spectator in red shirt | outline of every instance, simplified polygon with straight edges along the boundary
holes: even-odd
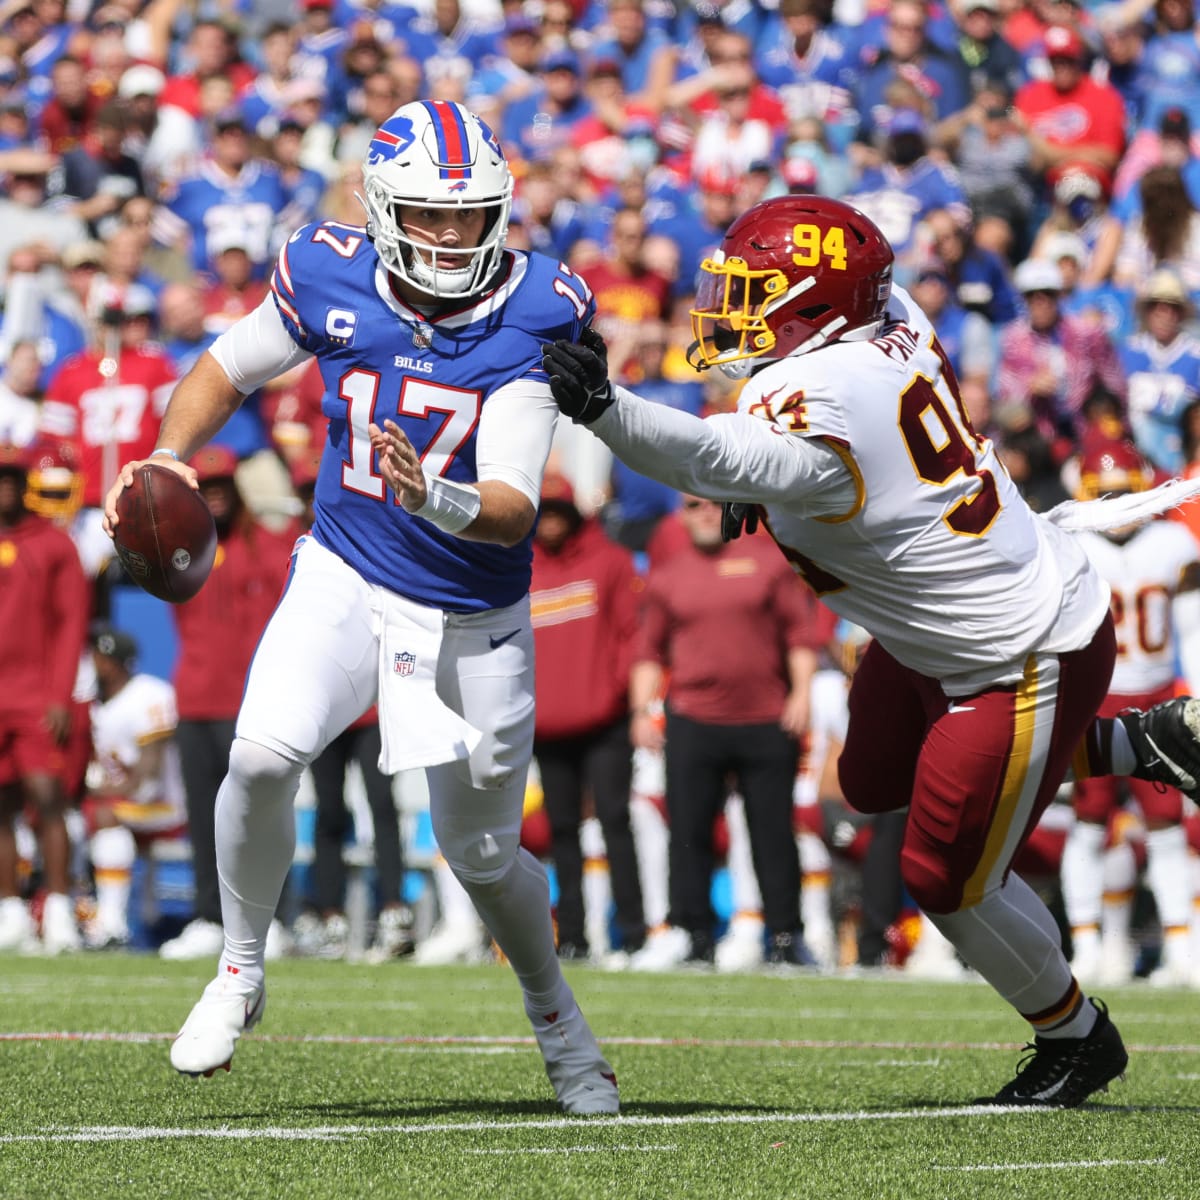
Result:
[[[210,263],[215,279],[204,293],[205,332],[220,334],[258,306],[267,295],[268,281],[253,279],[254,265],[249,252],[249,241],[246,231],[235,225],[223,226],[209,233],[206,242]]]
[[[280,594],[296,529],[275,533],[255,521],[243,503],[235,481],[236,456],[225,447],[209,445],[189,463],[198,471],[201,492],[217,526],[218,548],[212,574],[196,598],[173,608],[180,649],[173,680],[178,698],[179,722],[176,733],[185,787],[195,880],[195,919],[160,951],[165,959],[207,958],[220,952],[223,942],[216,860],[214,817],[218,788],[225,775],[245,678],[259,638]],[[272,951],[278,944],[278,931],[272,941]]]
[[[0,949],[22,948],[34,943],[34,923],[18,891],[14,817],[27,805],[35,815],[47,894],[42,919],[42,946],[50,954],[80,948],[80,939],[69,891],[70,840],[64,819],[67,799],[64,781],[68,766],[66,748],[71,725],[71,698],[90,614],[90,591],[70,535],[26,509],[24,497],[27,469],[26,453],[10,445],[0,447],[0,679],[4,680],[0,695]]]
[[[644,324],[660,322],[668,315],[671,289],[670,281],[647,268],[642,260],[647,227],[640,209],[627,207],[618,210],[613,218],[611,229],[611,250],[606,257],[585,271],[585,277],[595,296],[597,309],[596,322],[609,340],[631,337]]]
[[[1032,81],[1020,89],[1015,98],[1015,111],[1027,129],[1035,164],[1046,170],[1050,186],[1072,166],[1098,167],[1106,190],[1111,190],[1113,174],[1125,145],[1125,106],[1120,94],[1111,84],[1098,82],[1086,73],[1086,47],[1080,35],[1067,26],[1051,26],[1043,38],[1052,78]]]
[[[193,27],[183,56],[191,65],[191,71],[169,77],[159,96],[159,107],[173,106],[196,118],[202,115],[201,88],[205,80],[223,77],[229,80],[236,96],[241,96],[253,82],[256,74],[251,66],[238,60],[236,41],[228,29],[216,19],[199,20]]]
[[[83,507],[95,510],[94,518],[98,523],[104,494],[115,479],[120,465],[135,456],[145,456],[154,448],[161,419],[177,379],[170,358],[150,340],[156,307],[152,292],[138,283],[123,288],[103,287],[92,297],[97,309],[90,346],[67,360],[51,380],[43,407],[41,423],[42,431],[72,443],[84,477]]]
[[[536,719],[534,748],[553,837],[552,850],[559,888],[557,915],[559,956],[570,960],[600,953],[601,947],[589,946],[585,932],[580,834],[585,792],[590,793],[606,846],[621,950],[639,950],[645,937],[641,892],[628,814],[633,754],[629,738],[628,690],[631,648],[637,625],[637,582],[630,554],[610,541],[595,520],[582,518],[567,479],[550,473],[544,478],[534,544],[531,607],[536,653]]]
[[[81,144],[85,136],[92,132],[95,118],[105,99],[89,91],[84,64],[73,57],[62,57],[54,65],[51,71],[52,96],[40,114],[40,132],[45,148],[56,154],[61,154]]]
[[[640,969],[662,969],[683,961],[712,962],[714,918],[709,897],[713,865],[713,823],[724,806],[731,776],[743,798],[769,941],[768,960],[779,964],[811,962],[803,943],[799,915],[800,869],[792,828],[792,794],[798,759],[798,739],[808,726],[808,691],[820,647],[833,625],[766,536],[722,542],[720,504],[686,496],[679,513],[691,543],[649,570],[631,680],[632,734],[634,745],[656,750],[665,741],[652,716],[666,676],[666,798],[670,828],[669,874],[670,928],[650,938],[633,965]]]

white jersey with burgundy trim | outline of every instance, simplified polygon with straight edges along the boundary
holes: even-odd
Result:
[[[93,767],[106,786],[121,786],[140,758],[144,746],[173,736],[178,720],[175,691],[168,682],[147,674],[134,675],[111,699],[94,701],[90,710],[93,744]],[[118,812],[123,822],[140,829],[167,829],[181,824],[187,819],[182,778],[177,748],[172,743],[167,749],[164,759],[160,791],[142,819],[136,814],[127,822],[125,812]],[[139,806],[132,795],[121,807],[134,810]],[[91,770],[90,777],[98,778]]]
[[[873,340],[840,342],[813,354],[780,360],[752,377],[739,399],[739,410],[761,417],[795,436],[823,439],[843,460],[856,485],[854,497],[843,513],[813,517],[791,504],[768,505],[768,525],[782,550],[833,610],[870,631],[894,657],[912,669],[942,680],[954,694],[1019,676],[1031,650],[1068,651],[1086,646],[1101,621],[1108,596],[1078,543],[1035,515],[1026,505],[998,459],[991,441],[974,433],[952,372],[927,318],[906,293],[896,287],[885,324]]]
[[[886,322],[873,340],[847,340],[769,364],[750,378],[739,399],[739,411],[699,421],[622,394],[592,428],[629,465],[667,483],[714,499],[759,503],[775,541],[833,611],[868,630],[901,664],[940,681],[948,695],[963,695],[1021,679],[1030,652],[1061,653],[1086,647],[1105,616],[1109,592],[1076,540],[1029,510],[997,458],[992,442],[974,433],[930,322],[902,289],[894,288]]]
[[[1100,534],[1085,532],[1076,535],[1096,570],[1110,585],[1112,610],[1117,637],[1118,653],[1110,687],[1112,693],[1131,696],[1152,692],[1171,683],[1176,678],[1176,640],[1172,617],[1172,602],[1179,587],[1183,570],[1200,556],[1195,540],[1185,526],[1171,521],[1154,521],[1140,529],[1125,544],[1118,544]]]

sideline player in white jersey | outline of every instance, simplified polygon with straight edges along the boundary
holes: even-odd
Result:
[[[1064,957],[1056,922],[1035,893],[1009,870],[1010,861],[1071,766],[1078,775],[1135,771],[1195,790],[1200,784],[1200,703],[1184,701],[1096,723],[1116,653],[1106,588],[1069,532],[1029,511],[997,459],[992,443],[971,429],[954,375],[928,320],[891,278],[894,252],[871,221],[846,203],[818,196],[790,196],[764,201],[735,221],[703,271],[693,316],[694,360],[748,378],[735,412],[700,420],[611,387],[602,355],[563,339],[544,347],[544,360],[560,410],[591,428],[627,465],[676,488],[730,503],[731,535],[752,510],[830,608],[874,635],[851,687],[849,733],[838,767],[847,802],[863,811],[909,809],[902,855],[903,882],[958,951],[1035,1029],[1035,1053],[993,1099],[999,1103],[1075,1106],[1123,1072],[1128,1056],[1105,1007],[1083,996]],[[1199,489],[1183,485],[1054,515],[1073,524],[1116,524],[1163,508]]]
[[[132,871],[140,845],[157,836],[183,834],[187,819],[181,769],[174,734],[178,721],[174,688],[166,681],[149,674],[133,674],[138,648],[132,636],[103,623],[92,627],[89,638],[98,694],[91,706],[92,758],[87,771],[88,792],[83,805],[90,827],[89,851],[96,878],[97,912],[87,932],[88,944],[94,947],[121,946],[130,940],[128,913]]]
[[[263,954],[268,925],[294,852],[292,804],[302,769],[373,702],[379,707],[383,772],[425,767],[438,846],[519,977],[524,1003],[560,1104],[570,1113],[614,1113],[619,1108],[616,1081],[558,967],[545,872],[518,844],[534,725],[533,642],[529,611],[532,530],[557,413],[539,355],[544,340],[579,336],[595,307],[586,284],[559,262],[505,247],[514,180],[491,129],[452,101],[420,101],[402,106],[375,133],[363,163],[367,227],[320,221],[295,232],[280,253],[267,301],[219,338],[177,388],[163,422],[154,460],[195,481],[183,462],[211,438],[248,393],[313,355],[322,373],[329,435],[316,485],[314,528],[297,543],[287,589],[263,636],[249,673],[215,823],[225,942],[217,973],[172,1045],[171,1061],[181,1073],[208,1074],[229,1063],[239,1036],[261,1017],[265,1000]],[[137,464],[128,464],[106,502],[110,529],[120,489],[130,485]],[[413,470],[401,481],[395,464],[410,453]]]
[[[1137,527],[1077,535],[1091,562],[1110,588],[1117,653],[1109,694],[1099,713],[1109,717],[1130,706],[1145,708],[1174,695],[1177,651],[1190,687],[1200,678],[1200,550],[1188,529],[1178,522],[1159,520]],[[1080,780],[1074,795],[1076,821],[1066,840],[1062,861],[1063,898],[1072,933],[1074,974],[1083,982],[1124,983],[1133,977],[1134,953],[1128,938],[1103,927],[1104,861],[1108,822],[1121,803],[1122,793],[1116,778]],[[1145,823],[1146,873],[1163,931],[1163,959],[1150,978],[1155,985],[1200,986],[1200,965],[1192,962],[1191,932],[1193,888],[1180,791],[1133,779],[1128,784]],[[1080,459],[1080,499],[1145,491],[1152,485],[1153,470],[1130,441],[1111,440],[1087,445]]]

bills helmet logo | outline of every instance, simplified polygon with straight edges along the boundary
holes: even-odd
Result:
[[[415,670],[416,656],[411,652],[399,652],[394,655],[394,673],[402,677],[413,675]]]
[[[464,180],[459,180],[449,185],[447,190],[452,193],[466,190],[468,186],[467,182]]]
[[[496,159],[503,159],[504,155],[497,137],[490,127],[481,119],[477,117],[475,119],[478,126],[483,135],[486,145]]]
[[[369,144],[365,162],[371,165],[376,165],[392,160],[404,152],[415,141],[412,121],[406,116],[393,116],[383,123],[377,131]]]

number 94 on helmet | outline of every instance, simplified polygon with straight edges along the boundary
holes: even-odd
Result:
[[[841,201],[814,195],[795,195],[766,200],[752,208],[730,226],[718,250],[701,264],[701,281],[691,315],[694,339],[688,358],[698,370],[716,366],[733,379],[744,377],[759,365],[786,357],[810,352],[833,342],[874,336],[884,317],[891,293],[893,250],[875,224],[859,210]]]

